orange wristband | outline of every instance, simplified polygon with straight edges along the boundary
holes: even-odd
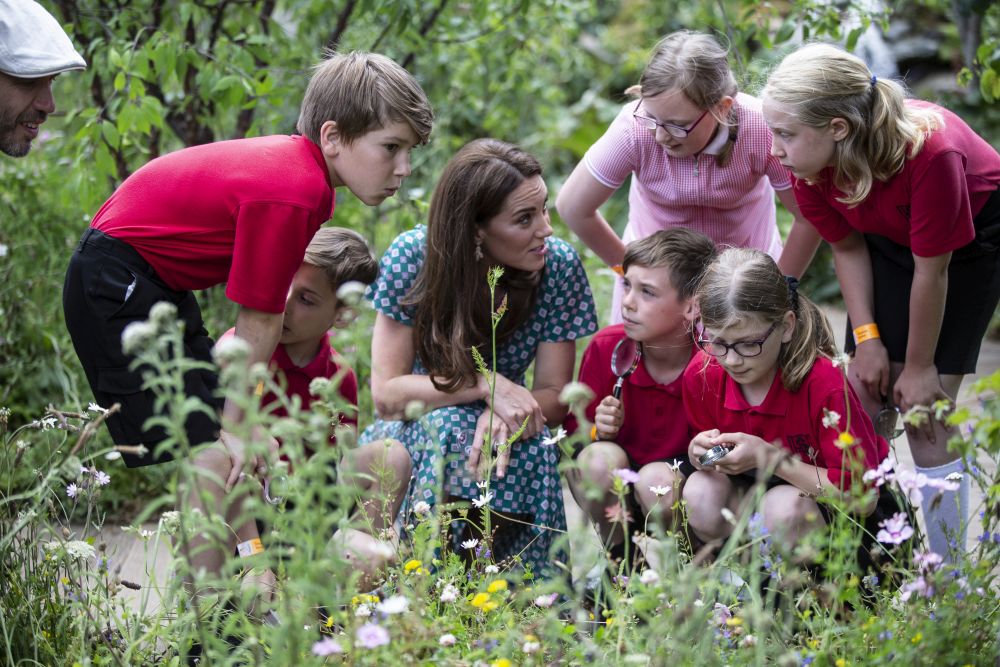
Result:
[[[617,275],[624,277],[625,273],[622,265],[621,264],[617,264],[610,267]]]
[[[259,538],[255,538],[241,543],[237,545],[237,550],[241,559],[264,552],[264,548],[260,539]]]
[[[875,323],[870,323],[854,328],[853,333],[856,344],[860,344],[869,340],[880,338],[879,329]]]

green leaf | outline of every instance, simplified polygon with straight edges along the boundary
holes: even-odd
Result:
[[[125,88],[126,82],[126,76],[123,71],[119,71],[116,75],[114,79],[113,85],[115,91],[121,91]]]
[[[121,136],[114,124],[107,120],[104,120],[101,125],[102,136],[109,145],[114,148],[118,148]]]
[[[858,26],[850,31],[847,37],[845,45],[848,51],[853,51],[857,44],[859,38],[863,35],[866,30],[866,26]]]

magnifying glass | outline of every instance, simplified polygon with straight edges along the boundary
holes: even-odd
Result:
[[[287,486],[288,478],[285,474],[271,478],[267,478],[264,482],[263,489],[263,499],[269,504],[277,506],[283,502],[284,498],[284,492]],[[274,495],[271,494],[274,490]]]
[[[891,441],[897,438],[903,433],[903,429],[898,427],[899,413],[898,407],[889,404],[887,397],[882,397],[883,402],[882,407],[873,420],[873,424],[876,434],[886,439]]]
[[[626,336],[616,344],[611,357],[611,369],[617,380],[612,390],[613,398],[620,399],[624,380],[635,371],[642,357],[642,349],[641,344]]]

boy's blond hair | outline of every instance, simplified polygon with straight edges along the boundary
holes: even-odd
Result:
[[[355,231],[340,227],[326,227],[319,229],[305,251],[304,262],[317,267],[324,271],[331,288],[335,292],[345,283],[354,281],[369,285],[377,279],[379,269],[378,263],[365,239]]]
[[[412,129],[421,145],[427,142],[432,128],[433,112],[422,88],[408,72],[388,57],[374,53],[353,52],[345,54],[331,53],[315,67],[303,100],[297,125],[298,131],[318,145],[320,141],[320,129],[327,120],[336,122],[340,137],[348,145],[366,133],[384,127],[391,122],[406,122]]]
[[[854,207],[867,198],[875,181],[886,182],[901,171],[906,161],[919,153],[927,137],[934,131],[944,127],[943,117],[934,110],[916,108],[905,104],[906,91],[897,81],[877,78],[860,58],[832,45],[815,43],[805,45],[787,56],[770,75],[762,96],[786,107],[804,125],[820,129],[828,127],[834,118],[841,118],[848,124],[848,136],[835,144],[832,184],[847,195],[837,200]]]
[[[684,228],[672,228],[658,231],[648,237],[629,243],[624,256],[623,268],[626,272],[630,266],[634,265],[646,268],[663,268],[669,271],[671,284],[682,299],[691,298],[706,268],[714,259],[717,251],[714,242],[703,234]]]

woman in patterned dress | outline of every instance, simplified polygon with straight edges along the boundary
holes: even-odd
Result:
[[[404,442],[413,460],[414,475],[408,503],[487,500],[493,512],[493,557],[497,562],[516,556],[535,573],[551,572],[552,545],[566,525],[556,446],[543,444],[549,425],[561,424],[567,409],[557,401],[562,387],[572,379],[576,338],[593,334],[597,325],[588,279],[576,251],[567,243],[553,237],[539,161],[517,147],[492,139],[480,139],[467,144],[449,161],[433,194],[427,226],[404,232],[395,239],[382,258],[380,276],[370,292],[377,314],[372,343],[372,392],[378,418],[361,439],[392,437]],[[483,471],[483,444],[504,442],[525,423],[521,437],[496,455],[494,468]],[[495,391],[475,368],[471,348],[476,347],[496,374]],[[486,272],[496,265],[504,269],[491,305]],[[496,359],[492,357],[491,314],[506,304],[496,334]],[[407,406],[417,401],[427,413],[417,419],[406,419]],[[525,387],[525,372],[534,363],[532,388]],[[482,537],[467,529],[453,538]]]

